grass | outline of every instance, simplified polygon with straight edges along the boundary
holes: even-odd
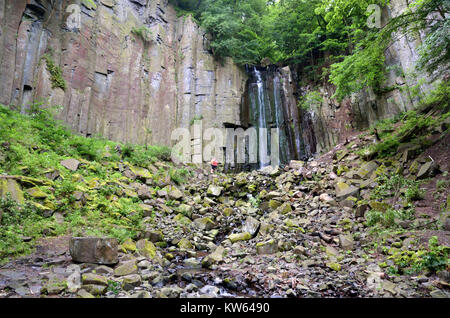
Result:
[[[131,190],[130,184],[140,180],[132,180],[125,177],[119,167],[137,167],[148,168],[151,163],[170,160],[170,148],[162,146],[147,146],[117,143],[101,138],[87,138],[73,134],[59,122],[53,120],[52,109],[43,109],[44,105],[37,103],[32,105],[29,114],[22,114],[0,104],[0,159],[0,173],[8,175],[26,177],[25,181],[18,180],[24,193],[25,202],[22,206],[6,196],[0,199],[0,209],[2,216],[0,227],[0,262],[13,257],[31,252],[37,238],[45,236],[73,235],[114,237],[121,241],[130,238],[136,238],[143,227],[143,211],[140,205],[143,201],[137,197],[130,196],[123,190]],[[190,175],[188,169],[178,169],[166,162],[159,172],[151,175],[156,184],[161,178],[172,180],[175,184],[183,184]],[[63,167],[59,162],[70,157],[80,161],[80,167],[74,172]],[[46,194],[41,198],[34,197],[28,193],[30,187],[36,188]],[[57,170],[60,176],[53,181],[46,178],[46,172]],[[31,242],[25,242],[22,237],[31,237]],[[59,213],[60,217],[49,216]],[[76,200],[81,193],[82,199]]]

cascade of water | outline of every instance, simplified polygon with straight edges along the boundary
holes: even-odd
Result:
[[[266,104],[264,88],[264,83],[262,79],[261,72],[254,66],[254,72],[256,77],[257,91],[257,96],[258,100],[257,104],[258,110],[258,120],[259,142],[258,148],[259,160],[259,168],[262,168],[267,165],[267,161],[266,157],[267,157],[268,150],[267,143],[268,145],[267,136],[265,133],[267,131],[260,128],[267,128],[266,109]]]

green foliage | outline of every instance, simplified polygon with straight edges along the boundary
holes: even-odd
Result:
[[[158,160],[168,161],[171,157],[171,151],[169,147],[163,146],[143,146],[139,145],[125,144],[122,148],[122,154],[125,160],[135,165],[142,166],[144,167]]]
[[[310,91],[299,99],[298,103],[298,107],[306,111],[310,110],[321,105],[323,98],[320,93],[321,92],[315,91]]]
[[[58,87],[64,90],[66,89],[67,85],[62,75],[63,73],[62,69],[54,63],[54,62],[50,54],[44,54],[41,58],[42,61],[43,59],[46,63],[47,69],[49,71],[50,75],[50,79],[52,83],[52,88],[56,88]]]
[[[170,169],[169,174],[172,181],[179,185],[186,183],[187,179],[187,178],[190,174],[188,170],[184,169]]]
[[[432,236],[429,240],[427,250],[409,251],[411,250],[393,251],[391,256],[387,258],[393,260],[395,266],[391,266],[388,270],[389,274],[393,275],[404,274],[413,274],[418,273],[424,270],[434,273],[440,270],[446,270],[449,265],[449,261],[448,254],[450,250],[450,247],[439,245],[437,236]]]
[[[381,122],[380,126],[382,129],[383,134],[380,135],[381,141],[368,147],[357,153],[363,156],[370,154],[376,157],[383,158],[387,157],[395,153],[400,143],[414,140],[420,142],[418,138],[423,134],[431,127],[436,124],[437,120],[430,116],[419,114],[415,111],[409,111],[403,114],[402,125],[397,128],[394,133],[390,133],[393,128],[391,124],[399,119],[398,118]]]

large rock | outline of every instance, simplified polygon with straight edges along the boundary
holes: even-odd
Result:
[[[216,225],[209,217],[205,217],[203,218],[199,218],[194,220],[194,224],[198,229],[207,231],[211,230],[216,227]]]
[[[202,266],[205,267],[209,268],[211,266],[215,264],[217,264],[223,261],[223,255],[225,251],[224,247],[220,246],[218,246],[214,251],[214,252],[206,256],[202,261]]]
[[[72,171],[76,171],[77,170],[80,163],[78,160],[74,159],[68,159],[60,162],[61,165],[68,169]]]
[[[418,173],[417,174],[417,179],[422,179],[432,177],[436,175],[440,172],[439,166],[433,161],[431,161],[422,165]]]
[[[5,198],[6,198],[7,194],[9,194],[10,195],[12,199],[21,204],[25,203],[24,202],[24,198],[23,193],[20,186],[14,179],[5,178],[1,178],[0,176],[0,197]],[[1,218],[2,212],[0,209],[0,220],[1,222]]]
[[[183,196],[183,194],[177,187],[173,186],[168,193],[169,198],[174,200],[178,200],[182,198]]]
[[[223,190],[223,187],[212,185],[210,185],[207,190],[207,194],[211,196],[219,197],[221,194]]]
[[[118,263],[118,243],[116,239],[112,238],[102,238],[80,237],[75,237],[70,239],[69,249],[73,261],[78,262],[86,263],[107,264],[114,264]]]
[[[141,240],[139,240],[136,244],[137,249],[140,255],[152,259],[156,256],[156,249],[155,245],[151,242],[145,239]]]
[[[356,172],[357,177],[358,176],[362,179],[366,178],[370,178],[374,171],[378,168],[378,164],[375,162],[374,161],[370,161],[363,164],[360,169]]]
[[[252,236],[251,234],[247,232],[242,232],[244,233],[238,233],[229,235],[228,238],[232,243],[234,243],[238,241],[244,241],[249,240],[253,237]]]
[[[115,276],[125,276],[133,274],[136,274],[138,270],[138,268],[135,260],[128,260],[130,261],[126,261],[120,264],[115,268],[114,273]]]
[[[260,226],[260,222],[254,218],[250,216],[248,216],[244,224],[242,229],[244,232],[248,232],[253,238],[257,233],[258,231]]]
[[[273,254],[277,252],[278,250],[278,245],[276,240],[272,239],[264,242],[260,242],[256,244],[256,249],[258,254]]]
[[[359,188],[356,187],[352,185],[349,185],[343,182],[337,182],[336,186],[335,187],[337,200],[340,201],[345,199],[350,196],[359,197]]]
[[[348,234],[349,235],[345,235],[341,234],[340,236],[339,234],[339,242],[342,249],[347,250],[353,250],[354,248],[354,241],[352,236]]]
[[[82,275],[82,281],[83,285],[87,285],[91,284],[108,286],[108,280],[106,277],[92,273],[87,273]]]

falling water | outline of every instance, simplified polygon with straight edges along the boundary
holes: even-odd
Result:
[[[257,87],[257,95],[258,101],[257,105],[258,117],[259,144],[258,146],[259,162],[259,168],[262,168],[267,165],[265,158],[267,157],[268,150],[267,143],[268,145],[267,138],[267,134],[266,136],[260,128],[267,128],[266,109],[266,105],[264,93],[264,83],[262,79],[260,71],[255,68],[254,66],[254,70],[257,82],[256,81]]]

